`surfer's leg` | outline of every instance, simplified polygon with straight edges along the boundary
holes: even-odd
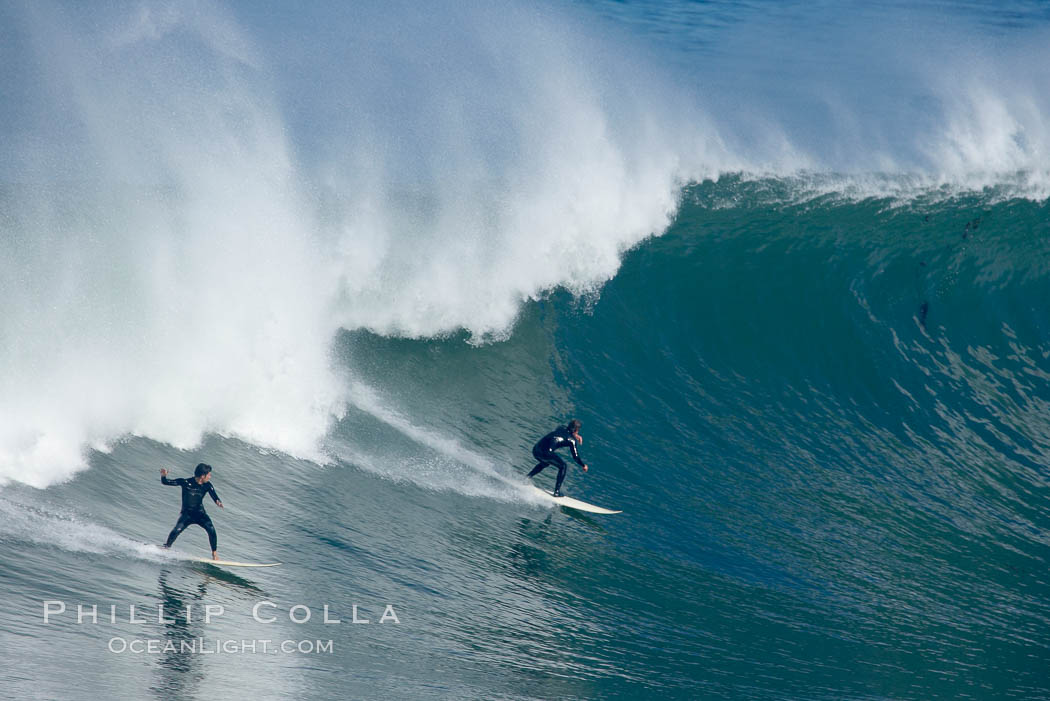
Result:
[[[567,465],[563,459],[559,456],[555,455],[552,457],[557,458],[558,474],[554,490],[554,496],[561,496],[560,490],[567,471]]]
[[[543,451],[534,449],[533,452],[534,459],[538,461],[536,466],[528,473],[527,477],[532,478],[548,466],[554,464],[558,457],[553,451]]]
[[[187,519],[186,514],[181,514],[177,522],[169,534],[166,542],[163,547],[169,548],[186,527],[192,523],[192,520]]]
[[[205,514],[197,518],[196,523],[202,527],[207,532],[211,549],[214,555],[217,550],[217,533],[210,518]]]

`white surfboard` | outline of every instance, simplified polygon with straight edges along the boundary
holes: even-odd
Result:
[[[584,502],[567,496],[559,497],[554,497],[552,493],[533,486],[531,488],[537,493],[544,496],[548,500],[561,506],[595,514],[615,514],[622,513],[622,511],[609,509]]]
[[[259,563],[250,563],[222,560],[215,560],[208,558],[193,558],[193,561],[214,565],[237,567],[271,567],[280,565],[282,563],[267,563],[263,564]]]

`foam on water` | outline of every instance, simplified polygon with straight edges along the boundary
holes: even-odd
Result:
[[[416,424],[392,402],[364,382],[352,380],[347,398],[351,405],[410,441],[417,448],[407,452],[397,446],[383,451],[367,451],[343,438],[332,436],[326,441],[326,449],[334,457],[394,481],[407,481],[427,489],[442,491],[453,491],[470,496],[478,496],[504,501],[549,505],[511,472],[510,466],[465,445],[460,441],[437,430]]]
[[[55,547],[71,552],[98,554],[116,557],[158,561],[185,559],[189,556],[128,538],[108,528],[94,523],[80,515],[67,510],[13,498],[8,494],[0,499],[0,541],[15,541]]]

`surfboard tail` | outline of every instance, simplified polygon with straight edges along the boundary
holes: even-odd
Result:
[[[589,513],[608,515],[622,513],[622,510],[614,510],[592,504],[570,497],[554,497],[552,493],[532,486],[533,490],[542,495],[548,500],[563,507],[570,508]]]
[[[278,566],[282,563],[250,563],[234,561],[220,560],[214,560],[210,558],[193,558],[193,561],[212,565],[232,567],[273,567]]]

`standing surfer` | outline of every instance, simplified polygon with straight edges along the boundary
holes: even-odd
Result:
[[[566,426],[558,428],[545,436],[536,443],[532,451],[533,455],[539,462],[527,476],[532,478],[548,466],[553,465],[558,467],[558,473],[553,496],[558,497],[563,496],[560,489],[565,477],[567,465],[563,458],[554,452],[559,449],[568,447],[574,460],[585,472],[589,469],[579,456],[576,445],[582,444],[582,438],[578,433],[582,425],[579,420],[573,419]]]
[[[204,510],[203,497],[208,494],[220,508],[224,508],[214,488],[210,483],[212,466],[201,463],[196,466],[193,478],[179,478],[172,480],[167,479],[168,470],[161,468],[161,484],[168,486],[180,486],[182,490],[182,504],[180,516],[163,547],[168,549],[185,528],[192,524],[200,525],[208,534],[213,560],[218,560],[217,551],[217,534],[210,518]]]

